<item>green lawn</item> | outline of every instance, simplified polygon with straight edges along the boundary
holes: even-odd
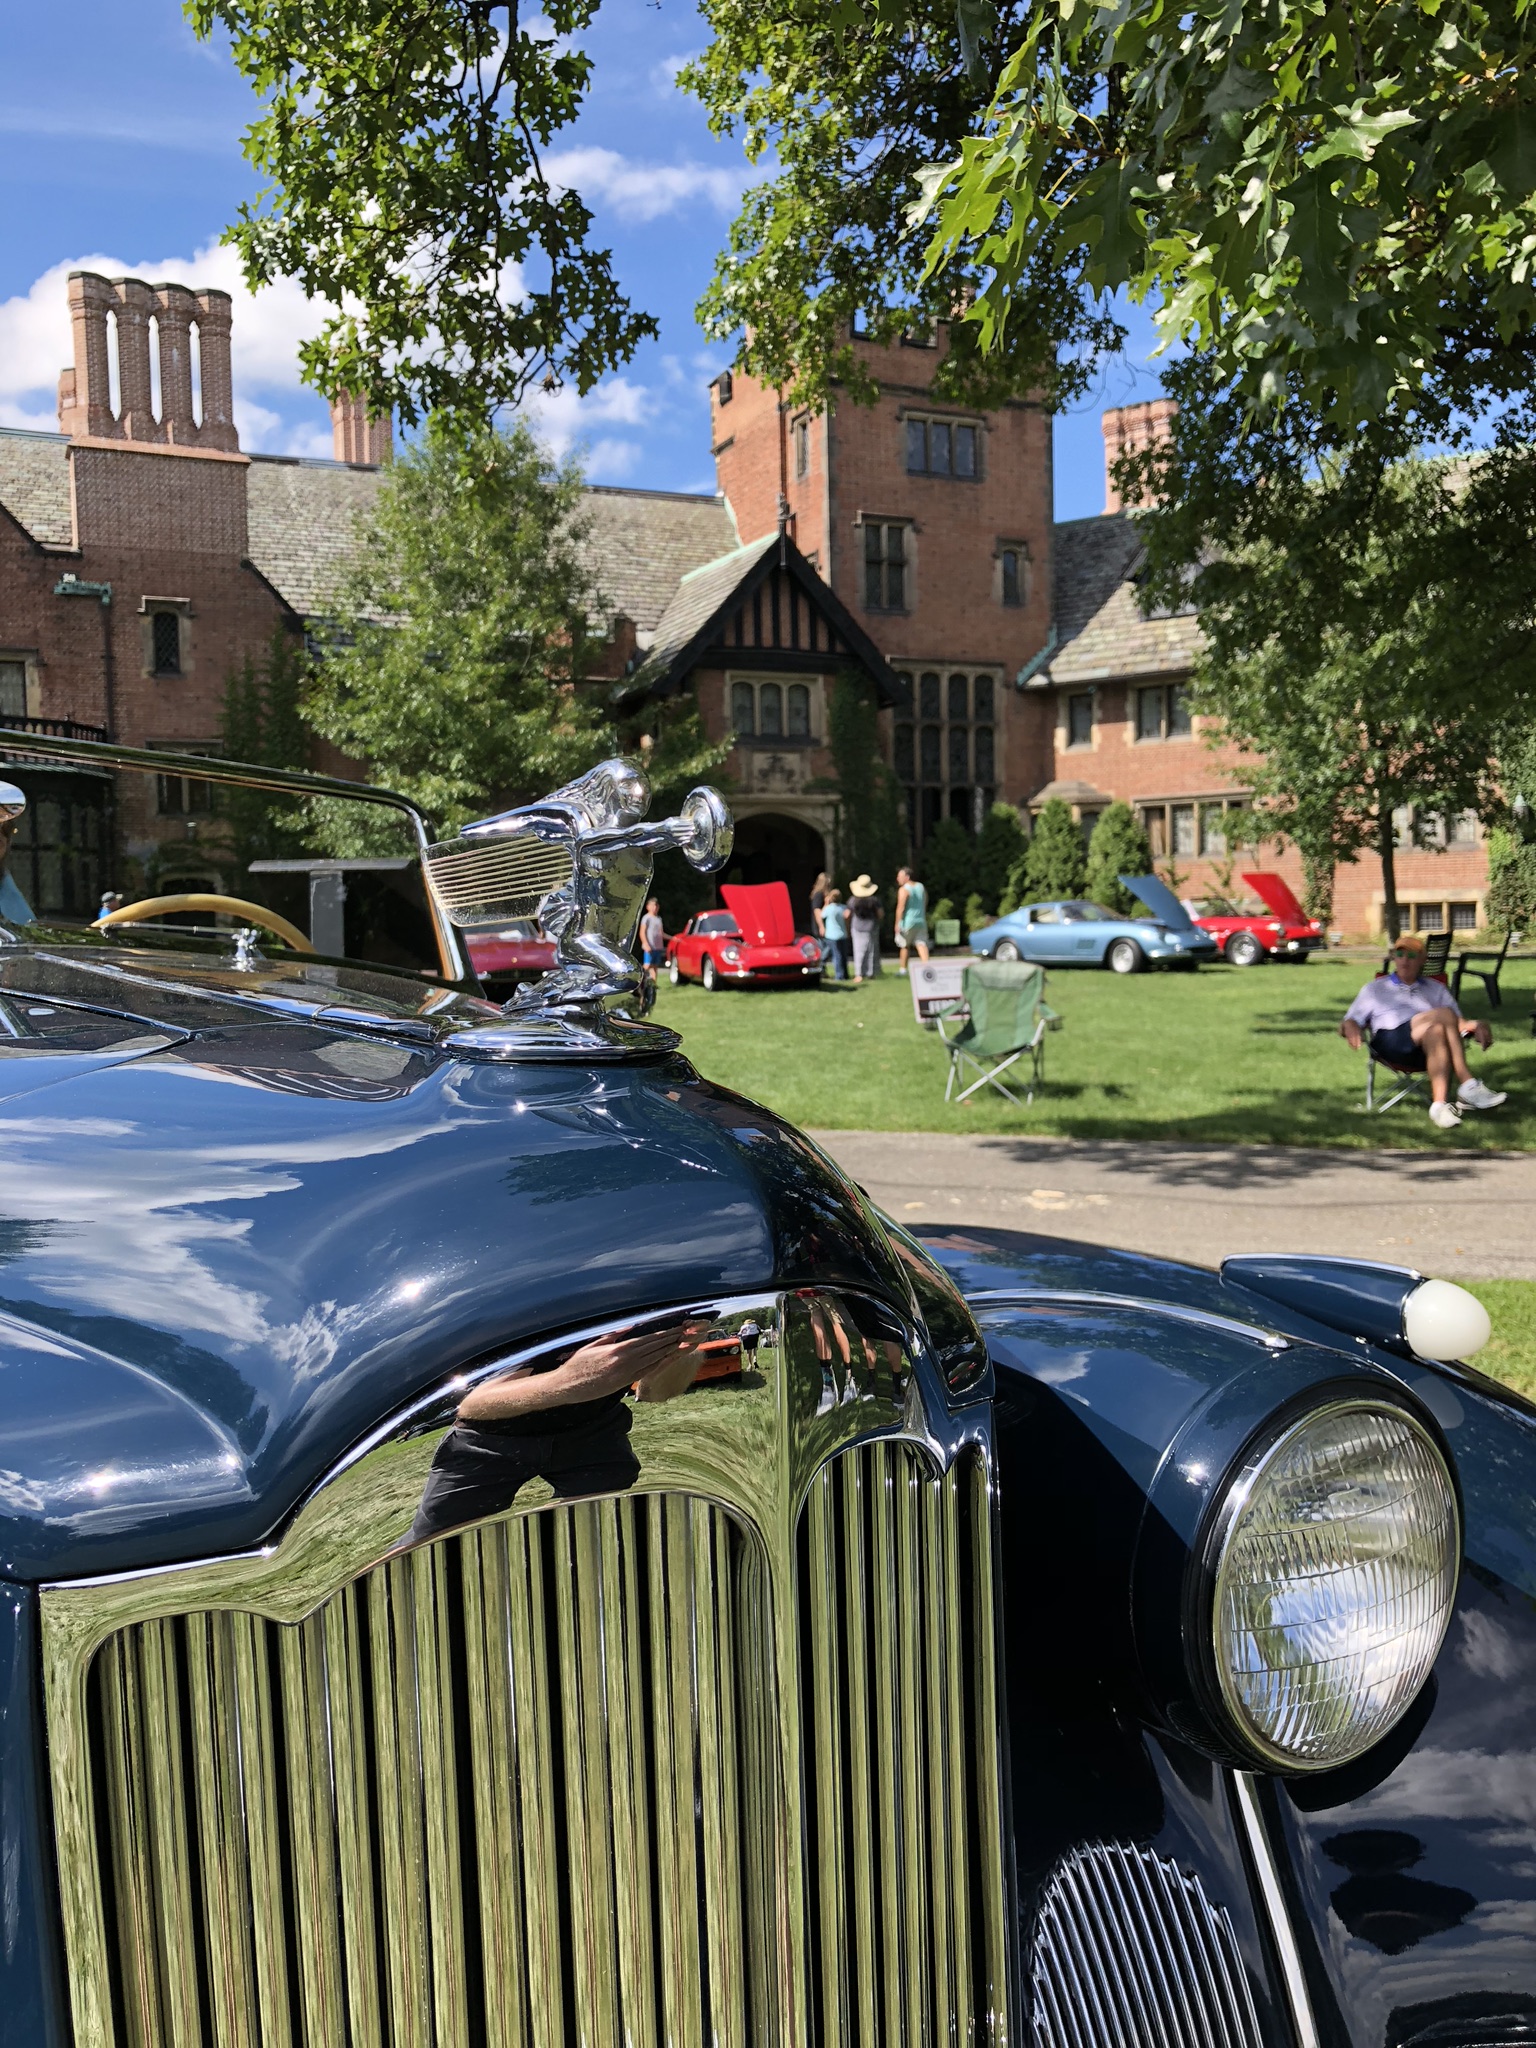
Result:
[[[1205,967],[1195,974],[1151,972],[1129,978],[1081,968],[1051,974],[1046,998],[1066,1021],[1047,1043],[1047,1085],[1030,1108],[1015,1108],[989,1089],[959,1107],[944,1102],[945,1055],[937,1037],[913,1020],[908,983],[890,970],[874,983],[785,990],[661,988],[655,1016],[682,1033],[684,1051],[705,1075],[767,1104],[798,1124],[825,1128],[1037,1133],[1054,1136],[1373,1148],[1536,1149],[1536,1039],[1530,1035],[1536,957],[1507,962],[1492,1051],[1474,1057],[1474,1070],[1512,1096],[1503,1111],[1466,1118],[1457,1133],[1439,1134],[1422,1108],[1404,1104],[1382,1116],[1362,1113],[1366,1062],[1336,1035],[1338,1019],[1375,964],[1371,958],[1331,955],[1297,966]],[[1469,983],[1465,1006],[1471,1016],[1487,1015],[1480,984]]]
[[[1051,975],[1046,996],[1066,1022],[1048,1041],[1046,1088],[1031,1108],[1015,1109],[989,1090],[958,1108],[944,1102],[945,1057],[937,1038],[913,1021],[908,984],[890,971],[874,984],[779,991],[660,989],[656,1016],[682,1034],[684,1051],[704,1074],[776,1109],[798,1124],[826,1128],[1039,1133],[1053,1136],[1356,1147],[1536,1149],[1536,1039],[1530,1035],[1536,956],[1506,964],[1492,1051],[1474,1057],[1475,1070],[1512,1095],[1498,1113],[1468,1117],[1456,1133],[1438,1134],[1422,1109],[1402,1105],[1382,1116],[1363,1115],[1364,1055],[1352,1055],[1336,1033],[1337,1020],[1375,963],[1368,957],[1328,956],[1297,967],[1205,968],[1195,975],[1148,974],[1125,978],[1080,969]],[[1536,1281],[1465,1282],[1489,1309],[1496,1335],[1478,1363],[1488,1373],[1536,1399]],[[1473,1017],[1488,1014],[1477,983],[1464,1004]]]
[[[1477,1367],[1531,1399],[1536,1399],[1536,1282],[1516,1280],[1461,1281],[1483,1303],[1490,1315],[1494,1334],[1488,1346],[1475,1360]]]

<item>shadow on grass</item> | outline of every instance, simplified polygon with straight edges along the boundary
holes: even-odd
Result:
[[[1284,1120],[1262,1110],[1247,1118],[1227,1112],[1178,1116],[1163,1124],[1129,1128],[1125,1115],[1070,1114],[1050,1119],[1064,1128],[1037,1137],[1001,1132],[986,1133],[986,1144],[1040,1167],[1054,1157],[1069,1158],[1077,1144],[1088,1140],[1105,1146],[1104,1170],[1147,1187],[1199,1185],[1212,1188],[1296,1187],[1345,1165],[1400,1182],[1406,1192],[1431,1187],[1453,1189],[1474,1177],[1476,1165],[1493,1153],[1522,1158],[1517,1131],[1492,1117],[1444,1136],[1442,1149],[1428,1149],[1436,1135],[1426,1116],[1386,1117],[1366,1132],[1351,1118],[1347,1136],[1335,1096],[1290,1096]],[[1070,1099],[1065,1085],[1037,1099],[1036,1111],[1051,1112],[1052,1102]]]

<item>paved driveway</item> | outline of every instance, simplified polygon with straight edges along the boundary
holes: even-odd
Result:
[[[905,1133],[819,1131],[813,1134],[875,1201],[900,1221],[988,1225],[1038,1231],[1215,1266],[1229,1252],[1279,1251],[1337,1253],[1412,1265],[1449,1277],[1536,1279],[1536,1155],[1455,1156],[1453,1152],[1368,1154],[1270,1147],[1208,1147]]]

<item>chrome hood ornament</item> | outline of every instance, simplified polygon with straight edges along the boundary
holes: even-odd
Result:
[[[652,1053],[676,1043],[675,1034],[633,1022],[606,1007],[638,993],[641,970],[631,950],[659,849],[676,848],[700,873],[716,872],[729,860],[734,834],[731,816],[718,791],[703,785],[690,792],[674,819],[644,820],[651,796],[650,780],[639,765],[618,757],[602,763],[548,797],[466,826],[457,839],[426,848],[423,867],[432,893],[447,918],[460,929],[487,929],[514,918],[536,918],[556,944],[556,966],[504,1006],[507,1023],[452,1034],[453,1049],[509,1058],[590,1058]]]

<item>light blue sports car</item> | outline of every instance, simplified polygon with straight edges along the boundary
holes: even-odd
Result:
[[[1122,876],[1118,879],[1152,911],[1151,919],[1122,917],[1088,900],[1045,901],[1022,906],[970,935],[971,951],[987,959],[1033,961],[1051,967],[1074,964],[1105,966],[1120,974],[1137,973],[1152,963],[1190,969],[1219,955],[1217,940],[1198,928],[1173,893],[1155,876]]]

